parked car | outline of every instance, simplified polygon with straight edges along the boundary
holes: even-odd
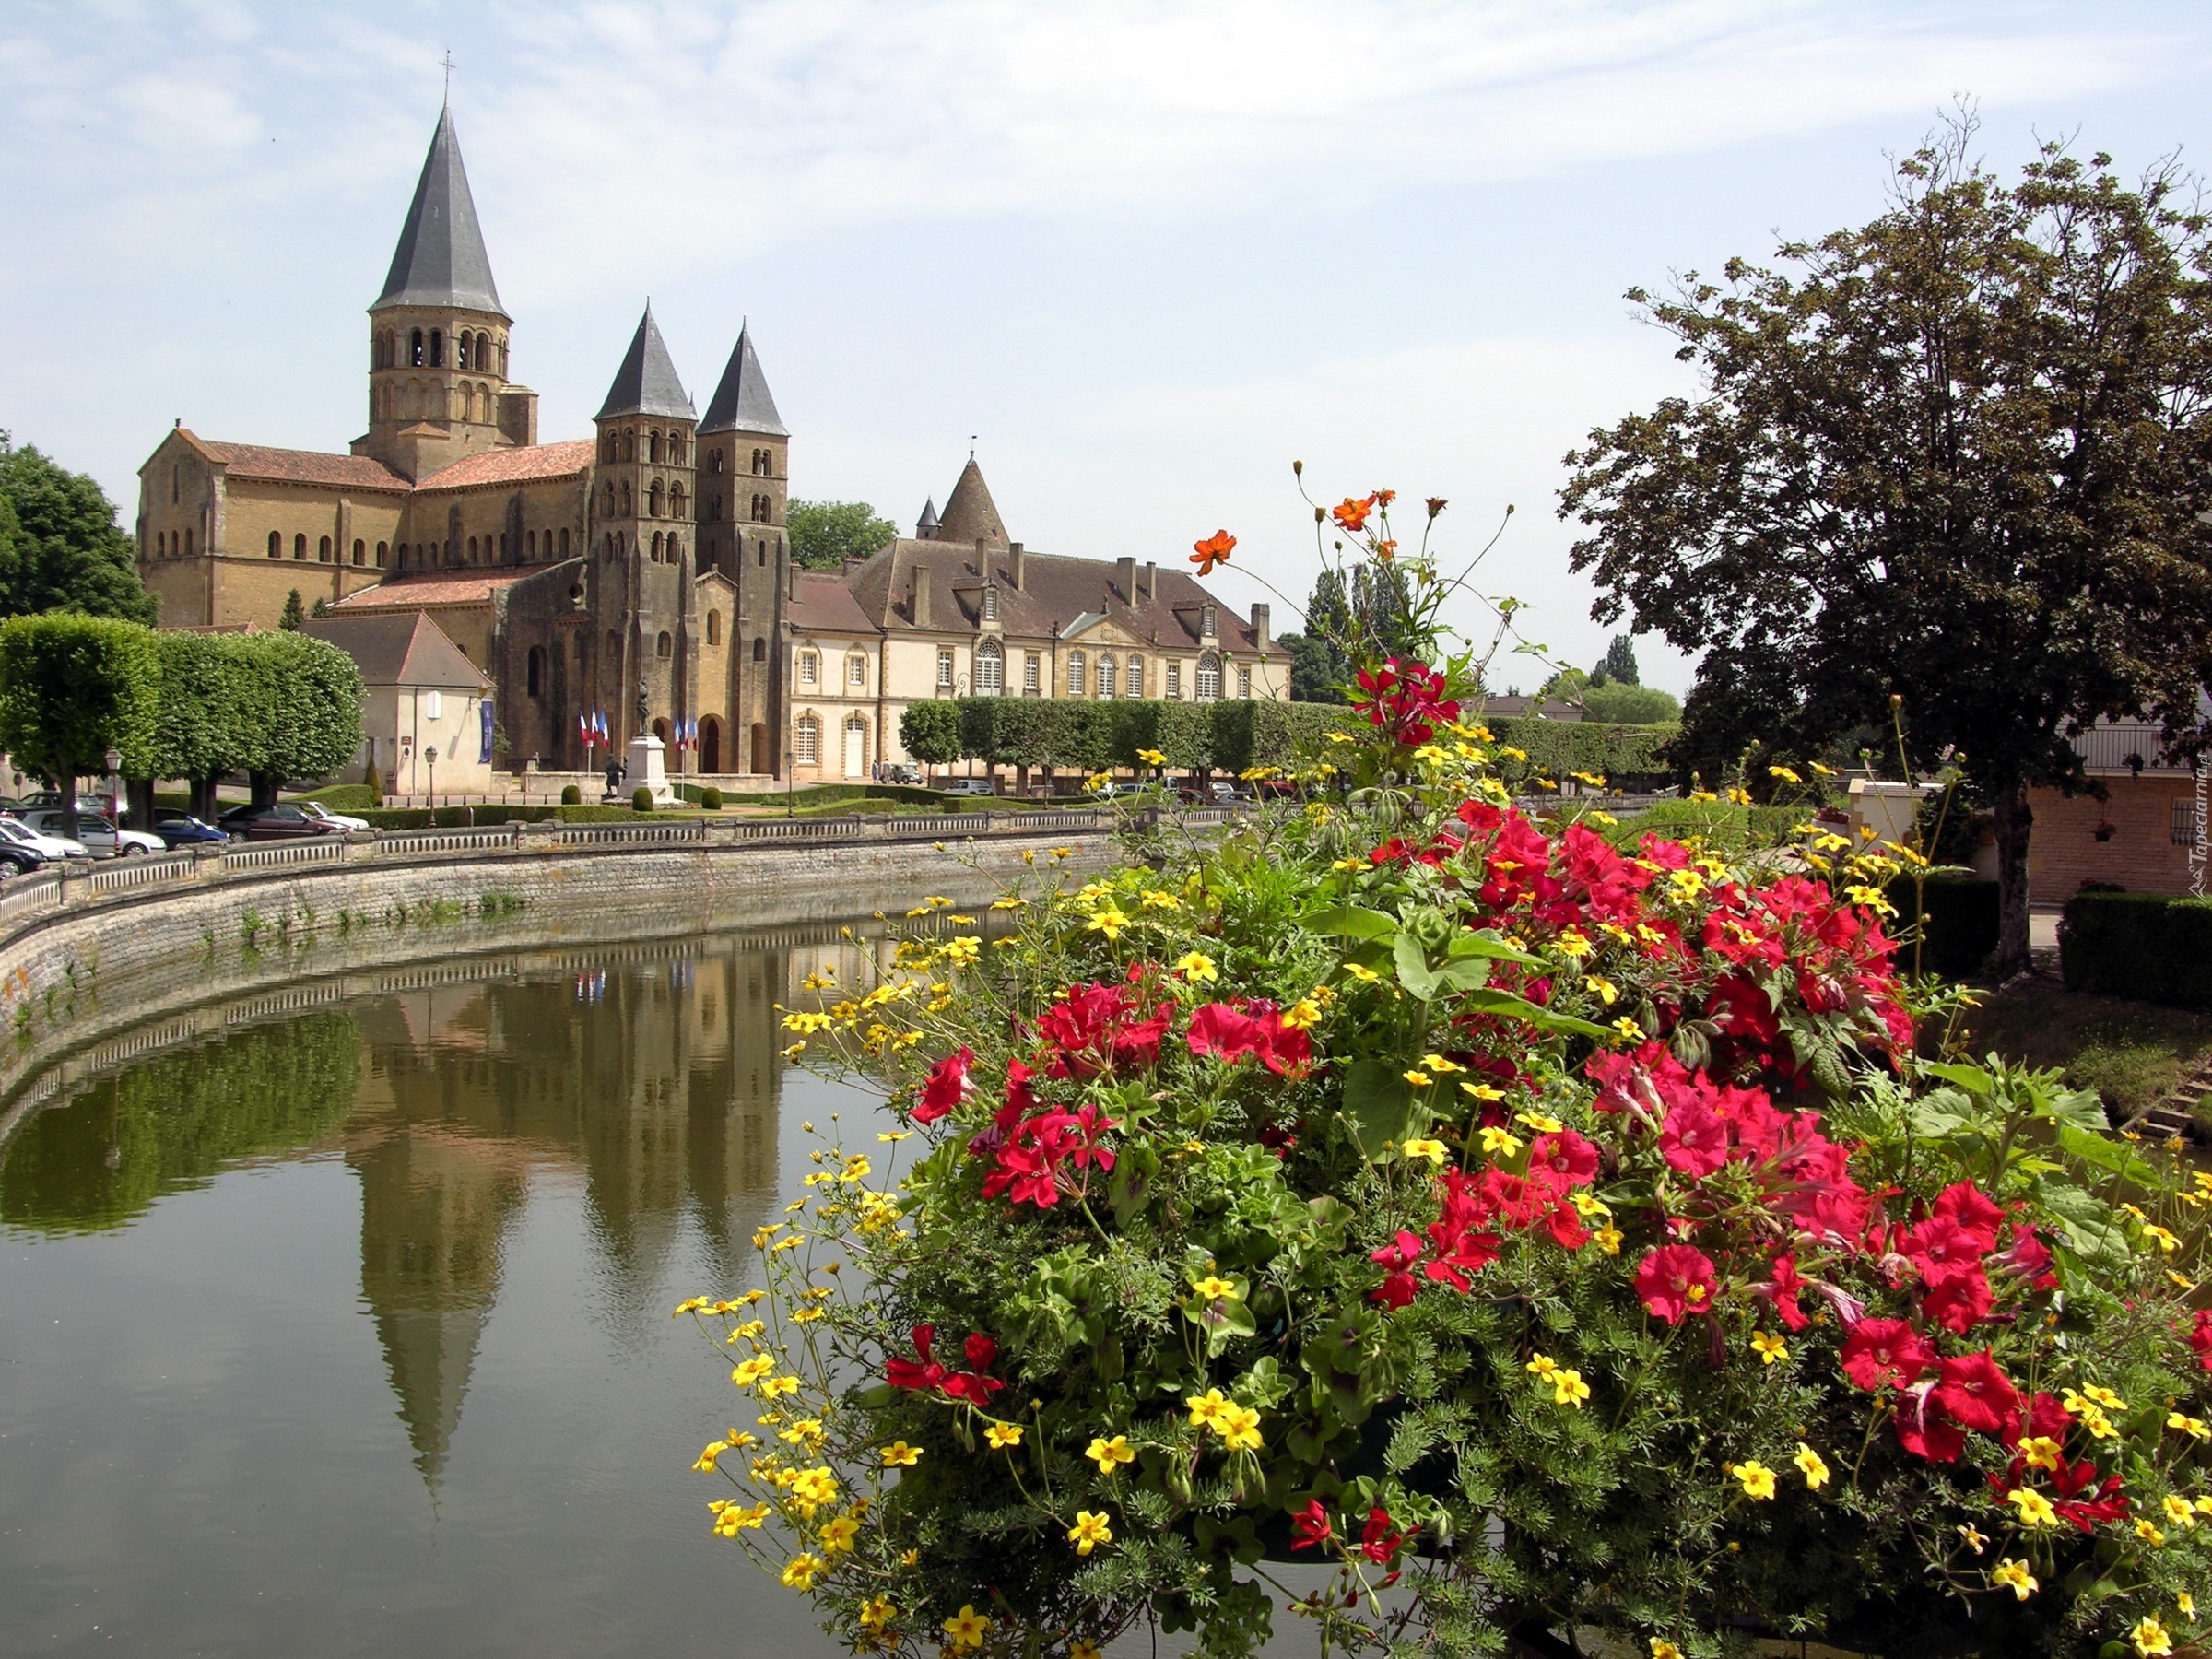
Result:
[[[341,831],[364,830],[371,827],[366,819],[331,811],[318,802],[303,800],[288,804],[296,806],[309,816]]]
[[[20,805],[23,811],[39,808],[59,809],[64,803],[60,792],[49,789],[38,792],[25,798]],[[80,815],[88,814],[106,815],[108,808],[107,796],[80,792],[77,796],[77,810]],[[116,804],[116,819],[127,822],[127,803],[119,799]]]
[[[951,794],[989,796],[996,794],[994,780],[988,778],[957,778],[945,781],[936,786],[944,793]]]
[[[42,862],[53,863],[69,857],[89,857],[89,849],[78,841],[41,833],[18,818],[0,817],[0,840],[5,840],[10,846],[33,852]]]
[[[919,767],[903,763],[889,763],[884,770],[882,781],[890,784],[918,786],[926,782]]]
[[[143,856],[166,851],[165,843],[154,834],[120,828],[100,813],[78,810],[76,837],[94,856],[113,857]],[[65,827],[63,810],[58,806],[27,809],[22,822],[36,833],[60,838]]]
[[[265,806],[240,806],[219,815],[216,825],[231,839],[254,840],[292,839],[340,833],[338,829],[305,813],[298,804],[280,803]]]
[[[188,814],[170,809],[156,811],[153,831],[171,850],[203,842],[220,842],[228,840],[224,832]]]
[[[52,862],[47,855],[30,845],[20,843],[4,832],[0,832],[0,879],[34,872]],[[0,819],[18,829],[22,827],[12,820]]]

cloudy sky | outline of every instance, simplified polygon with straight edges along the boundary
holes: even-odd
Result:
[[[2202,165],[2212,8],[2201,5],[1795,4],[1743,0],[1081,4],[1077,0],[759,0],[747,4],[36,5],[0,8],[2,427],[98,477],[131,516],[137,466],[173,418],[213,439],[339,450],[365,425],[366,323],[436,116],[450,50],[455,121],[514,337],[514,372],[541,393],[545,437],[583,436],[647,296],[700,403],[747,316],[793,440],[794,493],[869,501],[903,523],[950,486],[973,441],[1012,534],[1046,551],[1172,559],[1218,525],[1242,538],[1236,560],[1301,595],[1312,580],[1312,527],[1288,463],[1331,498],[1380,486],[1450,499],[1455,546],[1477,546],[1510,502],[1519,509],[1482,585],[1534,602],[1531,637],[1585,665],[1605,646],[1553,509],[1565,450],[1584,433],[1688,382],[1620,292],[1877,212],[1889,169],[1958,95],[1979,100],[1986,157],[2011,167],[2043,135],[2077,135],[2133,169],[2176,147]],[[1646,680],[1683,688],[1689,665],[1645,641]],[[1235,575],[1222,588],[1241,604],[1263,594]]]

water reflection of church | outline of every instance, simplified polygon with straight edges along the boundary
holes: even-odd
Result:
[[[704,1248],[715,1278],[735,1285],[750,1253],[745,1241],[778,1205],[776,1088],[782,1036],[774,1008],[819,961],[839,960],[848,984],[862,967],[853,946],[792,941],[782,947],[671,957],[663,947],[596,953],[574,976],[425,985],[359,1006],[363,1047],[359,1099],[343,1124],[345,1158],[362,1181],[362,1288],[420,1471],[434,1485],[443,1468],[480,1340],[499,1294],[503,1249],[524,1207],[533,1178],[581,1175],[586,1218],[617,1317],[650,1311],[688,1234]],[[580,1019],[578,1002],[599,1005]]]

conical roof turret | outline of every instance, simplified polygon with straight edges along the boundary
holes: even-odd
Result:
[[[694,418],[695,409],[681,382],[648,304],[596,420],[637,414],[683,419]]]
[[[425,305],[486,312],[507,318],[496,288],[449,108],[441,112],[382,293],[371,308],[371,312],[401,306]]]
[[[935,539],[947,542],[969,543],[1006,547],[1010,540],[972,453],[950,495],[937,527]]]
[[[925,504],[916,523],[916,539],[935,539],[940,522],[934,504],[934,496],[925,500]]]
[[[744,431],[779,437],[789,437],[768,386],[749,335],[749,326],[742,325],[740,335],[710,402],[700,429],[701,436],[724,431]]]

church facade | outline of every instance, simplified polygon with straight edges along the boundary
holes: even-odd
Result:
[[[1270,638],[1266,606],[1241,619],[1218,606],[1182,564],[1049,557],[1009,539],[972,455],[940,515],[927,507],[915,532],[839,573],[799,570],[786,531],[790,442],[748,331],[741,330],[702,415],[692,403],[648,305],[585,440],[540,442],[536,394],[513,378],[512,321],[498,294],[449,110],[441,112],[382,289],[368,311],[368,428],[342,454],[210,441],[178,424],[140,469],[137,562],[165,626],[276,627],[291,594],[337,618],[428,615],[492,683],[497,770],[585,772],[643,730],[693,746],[668,758],[673,774],[831,781],[872,777],[881,762],[905,760],[899,718],[914,700],[971,695],[1288,699],[1288,654]],[[413,759],[401,745],[371,758],[388,790],[407,790]]]

